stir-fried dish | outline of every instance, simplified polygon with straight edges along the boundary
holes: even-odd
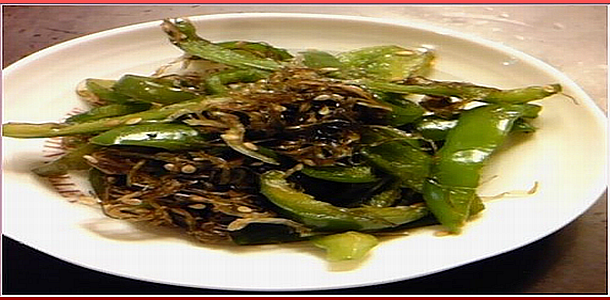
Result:
[[[196,239],[206,243],[232,242],[243,245],[309,240],[327,250],[331,260],[360,258],[377,244],[377,235],[438,223],[449,234],[459,234],[468,219],[484,210],[484,205],[477,193],[481,170],[492,153],[514,132],[535,132],[531,120],[538,116],[542,106],[530,103],[561,92],[558,84],[504,90],[462,82],[439,81],[426,78],[435,60],[435,52],[424,49],[409,49],[393,45],[374,46],[338,53],[310,50],[292,53],[263,42],[236,41],[212,42],[197,35],[193,24],[187,19],[167,19],[161,24],[172,44],[183,50],[184,55],[151,75],[127,74],[117,79],[85,79],[76,91],[91,106],[90,110],[70,117],[60,123],[5,123],[2,136],[17,138],[62,137],[66,155],[33,170],[40,176],[52,177],[76,170],[88,170],[89,178],[102,210],[109,217],[158,225],[179,227]]]

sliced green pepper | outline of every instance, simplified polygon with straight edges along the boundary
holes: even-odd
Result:
[[[95,133],[126,125],[158,123],[168,123],[185,114],[203,111],[217,103],[222,103],[228,101],[224,98],[202,98],[194,100],[170,105],[159,108],[155,108],[145,111],[121,116],[105,118],[76,124],[54,123],[43,123],[39,124],[25,123],[6,123],[2,125],[3,136],[18,138],[34,138],[64,136],[70,135]]]
[[[151,103],[159,103],[164,105],[186,101],[199,97],[196,93],[179,88],[174,87],[171,80],[135,75],[123,75],[113,86],[113,90],[120,94],[125,95],[139,101]]]
[[[425,138],[429,140],[438,141],[444,140],[448,132],[457,125],[457,119],[447,119],[434,116],[429,116],[424,118],[416,124],[416,128],[419,133]]]
[[[152,105],[148,103],[137,103],[123,104],[117,103],[115,104],[110,104],[103,106],[93,108],[86,112],[69,117],[65,122],[68,123],[79,123],[91,121],[105,118],[110,117],[120,116],[143,111],[148,110]]]
[[[345,67],[339,60],[338,58],[327,52],[316,50],[310,50],[306,51],[300,52],[303,58],[303,64],[308,67],[317,69],[322,68],[334,68],[341,69]]]
[[[392,110],[388,115],[387,119],[388,125],[396,127],[415,122],[422,118],[425,111],[421,106],[411,101],[404,99],[402,95],[393,93],[375,92],[376,100],[390,107]]]
[[[371,230],[387,228],[391,228],[420,219],[428,214],[427,208],[423,206],[403,206],[379,208],[375,207],[344,208],[334,206],[329,203],[316,200],[311,196],[295,189],[285,178],[285,172],[273,170],[261,175],[261,193],[292,218],[306,225],[319,230],[339,231],[352,230]]]
[[[200,132],[192,127],[186,125],[169,123],[171,124],[148,124],[120,127],[115,128],[107,131],[90,139],[90,142],[94,144],[104,146],[121,145],[140,146],[159,148],[170,150],[190,149],[203,146],[207,144],[207,139],[202,136]]]
[[[429,175],[432,158],[417,146],[419,142],[414,138],[401,134],[397,128],[380,130],[375,131],[371,130],[367,131],[363,134],[363,141],[372,144],[372,146],[363,147],[360,153],[364,155],[371,164],[377,168],[400,179],[405,187],[411,188],[417,191],[421,191],[423,182]],[[381,126],[375,129],[382,129]]]
[[[381,46],[367,47],[341,53],[337,55],[338,60],[345,66],[350,69],[350,78],[374,78],[378,80],[387,80],[392,81],[405,79],[417,75],[421,75],[429,69],[434,59],[434,54],[430,51],[423,51],[407,49],[402,47],[391,45]]]
[[[522,116],[527,109],[524,105],[488,105],[475,108],[462,113],[456,127],[449,131],[444,145],[437,153],[430,178],[423,184],[423,194],[426,202],[431,211],[441,224],[448,228],[450,232],[458,233],[470,214],[472,204],[476,197],[476,189],[479,183],[480,171],[489,157],[502,143],[510,131],[515,121]]]
[[[255,56],[261,58],[269,58],[278,61],[285,61],[294,57],[288,52],[284,49],[278,48],[264,42],[233,41],[224,42],[216,43],[216,45],[241,53],[247,53]]]
[[[347,232],[324,236],[317,236],[312,238],[311,240],[315,246],[325,249],[327,253],[327,258],[329,261],[358,260],[364,258],[365,255],[379,243],[378,239],[374,236],[369,234],[353,231],[349,231]]]
[[[282,65],[274,60],[247,56],[240,53],[212,43],[200,37],[195,34],[195,26],[186,19],[180,18],[175,19],[168,19],[164,20],[162,27],[168,35],[171,42],[182,50],[191,55],[230,66],[240,68],[254,68],[263,70],[272,71],[280,69]]]
[[[262,79],[266,78],[271,73],[255,69],[228,69],[230,70],[221,71],[216,73],[205,79],[205,85],[206,89],[210,94],[219,95],[225,94],[230,90],[224,85],[238,82],[253,82]]]
[[[371,167],[363,165],[359,166],[354,166],[348,167],[336,166],[314,167],[305,167],[300,171],[304,174],[310,177],[336,182],[353,183],[366,183],[378,181],[379,179],[374,173]]]
[[[394,93],[407,94],[416,94],[451,97],[457,97],[466,100],[479,101],[493,103],[519,104],[541,99],[559,93],[562,89],[559,84],[555,84],[543,86],[532,86],[523,88],[504,90],[460,82],[449,82],[435,81],[419,78],[417,83],[411,83],[403,84],[387,82],[374,79],[366,79],[360,80],[364,85],[371,89]]]
[[[98,98],[109,103],[125,103],[131,101],[130,97],[118,93],[113,90],[112,87],[116,82],[115,80],[98,79],[90,78],[85,80],[85,84],[86,90],[94,94]]]

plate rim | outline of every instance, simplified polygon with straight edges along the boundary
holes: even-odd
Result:
[[[600,107],[594,102],[584,90],[566,75],[542,60],[498,42],[492,41],[473,35],[433,25],[416,22],[368,17],[344,15],[301,13],[223,13],[219,14],[185,16],[195,22],[202,20],[207,21],[218,19],[285,18],[343,20],[405,27],[423,31],[443,34],[488,48],[495,51],[500,51],[522,59],[556,78],[571,89],[579,94],[578,98],[585,102],[588,110],[596,116],[595,120],[603,128],[607,138],[607,127],[602,125],[607,122],[607,118]],[[312,288],[262,288],[192,285],[161,281],[148,278],[145,279],[107,270],[101,270],[81,264],[67,258],[62,258],[36,248],[35,249],[51,256],[59,258],[69,263],[100,272],[133,279],[170,285],[191,287],[240,291],[303,291],[337,289],[360,287],[409,280],[444,271],[503,254],[525,246],[559,231],[579,217],[598,201],[607,189],[607,185],[602,184],[596,191],[590,193],[597,195],[594,200],[588,202],[586,206],[562,226],[554,230],[506,249],[502,252],[498,252],[485,256],[462,261],[456,264],[409,277],[397,278],[368,283],[343,284],[339,286],[332,286]],[[117,34],[144,29],[159,25],[160,19],[110,29],[74,38],[39,50],[11,64],[3,69],[3,78],[17,71],[22,67],[36,60],[62,50],[81,43]],[[20,242],[9,234],[2,233]],[[603,174],[607,182],[607,171]],[[5,79],[2,84],[7,84]]]

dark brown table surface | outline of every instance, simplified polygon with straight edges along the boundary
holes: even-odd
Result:
[[[508,45],[545,61],[566,74],[580,85],[594,100],[602,110],[607,111],[607,7],[592,5],[497,6],[485,5],[449,6],[373,5],[236,5],[92,6],[3,6],[3,68],[21,58],[51,45],[84,35],[126,25],[170,17],[235,12],[299,12],[352,15],[410,20],[448,27]],[[605,193],[588,211],[576,220],[553,234],[536,242],[511,252],[444,272],[412,280],[370,287],[302,293],[307,294],[425,295],[434,294],[529,294],[533,293],[596,294],[607,294],[607,197]],[[82,268],[59,260],[3,236],[2,243],[2,290],[5,295],[18,294],[86,294],[152,295],[157,294],[236,294],[236,292],[189,288],[151,283],[118,277]]]

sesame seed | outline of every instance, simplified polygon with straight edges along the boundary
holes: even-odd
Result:
[[[254,144],[250,142],[245,142],[244,141],[243,146],[251,150],[255,150],[254,151],[258,150],[258,147]]]
[[[413,55],[414,53],[414,51],[408,50],[404,50],[402,51],[398,51],[393,54],[401,56],[406,56]]]
[[[176,166],[174,164],[168,163],[163,166],[166,170],[171,171],[175,171]]]
[[[121,121],[119,120],[114,119],[116,120],[111,120],[105,123],[107,124],[104,125],[111,126],[116,126],[121,124]]]
[[[327,115],[332,111],[326,106],[323,107],[317,112],[321,115]]]
[[[186,165],[181,168],[181,172],[189,174],[196,172],[197,168],[192,165]]]
[[[98,159],[95,158],[95,157],[88,155],[83,155],[83,158],[89,162],[93,164],[95,164],[99,163]]]
[[[323,95],[319,95],[312,99],[315,101],[322,101],[331,99],[331,96],[326,94],[321,94]]]
[[[235,134],[222,134],[221,137],[222,139],[227,140],[239,140],[240,138],[240,136]]]
[[[319,71],[324,72],[334,72],[339,70],[338,68],[334,67],[323,67],[325,68],[320,68]]]
[[[206,205],[201,203],[197,203],[199,204],[193,204],[188,206],[189,208],[196,209],[205,209],[206,207]]]
[[[137,118],[129,119],[126,121],[125,122],[126,125],[133,125],[138,123],[142,121],[142,118],[138,118],[140,117]]]
[[[241,206],[237,207],[237,209],[239,212],[245,213],[249,213],[253,211],[251,208],[244,206]]]
[[[127,198],[125,199],[121,199],[121,202],[128,205],[138,205],[142,204],[142,200],[135,198]]]
[[[315,166],[315,162],[312,160],[308,159],[304,159],[303,162],[305,164],[309,166]]]

